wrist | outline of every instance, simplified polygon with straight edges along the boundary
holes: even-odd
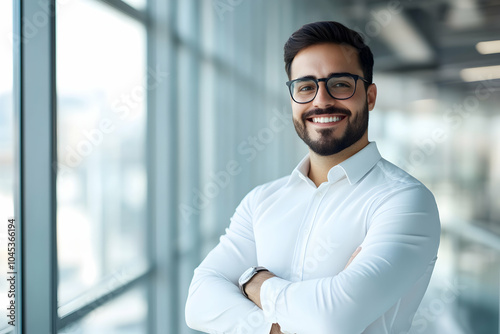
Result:
[[[248,299],[255,303],[258,307],[262,309],[261,299],[260,298],[261,288],[265,281],[275,276],[274,274],[266,270],[267,271],[261,271],[251,278],[251,280],[246,284],[244,288]]]
[[[240,290],[244,296],[248,298],[248,295],[246,291],[246,286],[259,272],[268,271],[265,267],[259,266],[253,266],[246,270],[240,277],[238,281]]]

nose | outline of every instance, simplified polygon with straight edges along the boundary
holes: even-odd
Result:
[[[319,82],[318,85],[319,85],[317,94],[314,100],[313,101],[313,106],[316,108],[321,108],[321,109],[329,107],[334,105],[336,100],[332,98],[329,94],[326,87],[326,83],[324,82]]]

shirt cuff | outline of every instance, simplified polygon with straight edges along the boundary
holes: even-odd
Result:
[[[278,298],[281,293],[291,282],[285,280],[278,277],[273,277],[264,281],[261,287],[260,294],[261,303],[265,320],[271,323],[278,323],[277,314],[277,310]]]

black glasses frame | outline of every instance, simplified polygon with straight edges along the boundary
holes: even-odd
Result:
[[[300,78],[292,80],[286,82],[287,87],[288,85],[290,95],[294,102],[301,104],[305,104],[310,102],[314,100],[319,90],[319,82],[325,82],[325,87],[328,93],[333,99],[340,100],[346,100],[352,97],[356,93],[357,83],[358,79],[360,79],[366,83],[371,83],[361,76],[349,73],[336,73],[326,78],[321,78],[317,79],[313,78]],[[344,98],[338,98],[332,95],[328,88],[327,81],[332,78],[339,77],[343,77],[348,76],[354,79],[355,84],[354,85],[354,89],[352,95],[348,97]],[[314,96],[309,101],[303,102],[299,102],[294,99],[292,91],[292,83],[300,81],[305,81],[310,80],[315,82],[316,86],[316,92]]]

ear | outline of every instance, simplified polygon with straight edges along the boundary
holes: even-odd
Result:
[[[367,92],[367,100],[368,108],[370,111],[373,110],[373,109],[375,105],[377,94],[377,88],[375,84],[373,83],[368,87]]]

